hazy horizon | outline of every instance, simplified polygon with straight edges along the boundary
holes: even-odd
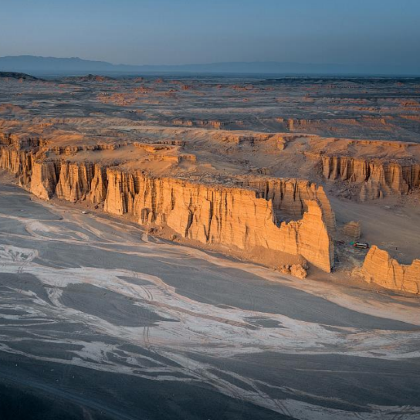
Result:
[[[31,55],[49,57],[78,57],[82,59],[134,65],[176,65],[230,62],[257,62],[266,61],[321,64],[362,65],[381,67],[398,64],[408,70],[420,68],[420,26],[418,20],[420,13],[420,1],[407,0],[403,3],[393,0],[356,0],[345,2],[330,0],[289,2],[280,0],[266,0],[262,2],[239,0],[205,2],[201,0],[192,1],[146,0],[140,1],[122,0],[118,1],[98,0],[65,2],[17,0],[2,6],[0,21],[0,36],[7,41],[0,46],[0,56]]]

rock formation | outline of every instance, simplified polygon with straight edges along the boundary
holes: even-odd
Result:
[[[305,201],[316,199],[321,206],[325,222],[330,232],[333,233],[336,227],[336,222],[335,215],[332,209],[329,201],[322,187],[305,180],[269,178],[267,179],[262,178],[260,179],[247,181],[243,184],[257,189],[259,196],[267,200],[271,200],[273,204],[273,209],[279,222],[284,218],[298,218],[302,217],[306,209]]]
[[[125,171],[115,167],[104,168],[100,165],[84,161],[67,161],[59,154],[56,159],[45,157],[45,149],[42,155],[33,155],[31,147],[20,150],[14,145],[0,147],[1,167],[9,170],[22,178],[22,184],[38,197],[48,200],[55,194],[58,198],[73,202],[89,199],[94,205],[103,202],[105,211],[112,214],[133,216],[142,225],[167,226],[182,237],[203,243],[225,245],[250,252],[264,250],[302,257],[315,266],[329,272],[333,264],[334,250],[328,229],[335,229],[335,218],[323,189],[310,182],[291,179],[268,179],[240,181],[238,187],[231,187],[221,184],[206,184],[179,179],[175,177],[154,177],[138,170]]]
[[[61,165],[58,181],[55,192],[58,198],[73,202],[86,199],[86,196],[91,192],[91,184],[93,177],[93,164],[70,163],[64,162]]]
[[[141,224],[154,224],[169,227],[186,238],[196,240],[203,243],[231,245],[240,249],[250,250],[260,248],[301,256],[314,265],[329,272],[332,266],[333,246],[323,216],[323,210],[320,202],[316,200],[306,200],[304,204],[307,209],[301,220],[277,224],[272,199],[259,197],[258,191],[242,188],[232,188],[221,185],[213,185],[199,184],[173,178],[151,178],[139,172],[127,173],[111,168],[107,170],[108,187],[104,208],[107,212],[120,215],[127,213],[133,213]]]
[[[35,195],[44,200],[48,200],[54,195],[57,183],[57,179],[56,166],[54,162],[50,161],[43,162],[35,161],[32,167],[32,173],[30,185],[30,191]]]
[[[300,264],[295,264],[291,266],[290,271],[291,275],[298,278],[303,279],[307,277],[307,272],[305,268]]]
[[[380,249],[376,246],[372,246],[365,259],[363,266],[361,270],[361,274],[366,281],[377,284],[385,288],[419,294],[420,292],[420,260],[414,260],[411,265],[405,265],[401,264],[390,256],[386,251]]]
[[[94,167],[94,175],[91,182],[90,186],[89,199],[93,204],[98,204],[104,202],[106,197],[107,191],[107,185],[106,170],[97,163]]]
[[[322,172],[324,177],[329,180],[338,180],[345,181],[356,184],[360,184],[361,188],[359,197],[361,201],[379,198],[392,193],[405,194],[414,189],[420,187],[420,164],[415,163],[411,164],[406,164],[391,162],[388,163],[380,161],[359,159],[343,156],[322,156]]]
[[[307,268],[309,268],[305,265],[299,264],[286,265],[288,264],[284,265],[283,265],[278,268],[280,272],[291,275],[298,278],[303,279],[307,277]]]
[[[360,222],[350,221],[352,222],[347,223],[343,228],[343,233],[350,238],[355,241],[359,240],[361,236],[361,227]]]

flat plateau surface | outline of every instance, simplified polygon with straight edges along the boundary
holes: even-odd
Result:
[[[339,419],[418,419],[420,415],[420,310],[416,298],[384,293],[315,280],[298,280],[256,265],[240,262],[150,237],[140,227],[100,214],[82,214],[76,206],[44,203],[7,182],[0,184],[0,405],[0,418],[79,419]]]

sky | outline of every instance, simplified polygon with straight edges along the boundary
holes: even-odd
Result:
[[[391,63],[420,68],[420,0],[0,0],[0,56],[22,54],[62,57],[74,57],[128,64],[180,64],[243,61],[271,61],[309,63],[366,64],[385,65]]]

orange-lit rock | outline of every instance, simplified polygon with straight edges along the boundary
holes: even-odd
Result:
[[[411,190],[420,186],[420,164],[412,164],[388,163],[372,160],[356,159],[344,156],[324,156],[322,159],[322,169],[324,177],[329,180],[340,180],[361,185],[360,200],[363,201],[370,199],[375,199],[393,193],[406,194]]]
[[[397,260],[391,258],[388,252],[380,249],[376,246],[372,246],[365,259],[361,272],[366,281],[377,284],[385,288],[419,294],[420,292],[420,260],[416,259],[409,265],[400,264]]]
[[[315,266],[329,272],[333,263],[334,250],[329,232],[335,229],[335,217],[323,188],[304,180],[266,178],[246,178],[239,181],[237,187],[188,181],[172,177],[156,177],[137,170],[127,171],[116,168],[105,168],[100,165],[85,161],[67,161],[62,159],[61,150],[56,159],[40,157],[33,159],[32,150],[20,151],[15,145],[1,148],[1,166],[26,180],[23,184],[36,196],[48,200],[55,194],[58,198],[72,202],[89,199],[93,204],[104,203],[104,211],[112,214],[133,216],[141,224],[168,227],[184,238],[212,245],[225,245],[249,252],[260,249],[296,256],[301,256]],[[76,147],[73,153],[82,153],[86,148],[80,150]]]
[[[60,172],[58,179],[58,183],[55,192],[58,198],[73,202],[86,199],[86,196],[90,193],[93,174],[93,165],[88,163],[79,164],[63,162],[61,165]]]
[[[323,210],[318,200],[306,200],[304,204],[306,209],[301,220],[282,223],[278,226],[273,208],[273,199],[259,198],[258,191],[242,188],[231,188],[221,185],[213,185],[199,184],[173,178],[152,178],[139,173],[131,174],[112,169],[107,169],[108,187],[104,210],[114,214],[134,213],[141,224],[153,224],[169,227],[184,237],[204,243],[231,245],[241,249],[250,250],[256,248],[262,248],[294,255],[300,255],[315,266],[329,272],[332,266],[333,247],[323,215]]]
[[[31,193],[44,200],[48,200],[54,195],[57,182],[56,166],[55,166],[54,162],[48,161],[44,162],[34,161],[32,169],[32,173],[30,185],[30,189]]]

